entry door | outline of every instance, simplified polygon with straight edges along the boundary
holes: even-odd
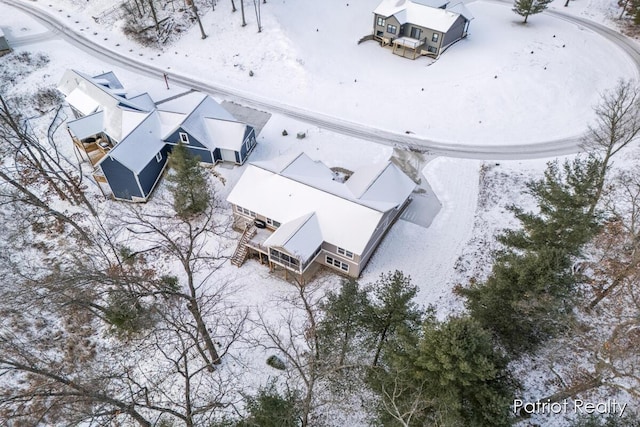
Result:
[[[415,39],[420,40],[421,33],[421,29],[414,27],[412,27],[410,35],[410,37]]]
[[[223,149],[220,149],[221,155],[223,161],[233,162],[235,163],[236,161],[235,152],[231,150]]]

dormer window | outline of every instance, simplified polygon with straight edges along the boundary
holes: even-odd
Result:
[[[187,133],[180,132],[180,141],[184,144],[189,144],[189,137]]]

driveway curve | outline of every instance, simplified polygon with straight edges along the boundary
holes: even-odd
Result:
[[[172,73],[167,73],[168,77],[174,82],[200,91],[217,95],[236,102],[282,115],[342,134],[400,148],[436,155],[475,159],[519,159],[542,158],[575,153],[580,151],[581,134],[553,140],[513,145],[477,145],[458,143],[447,143],[407,134],[400,134],[353,122],[343,120],[336,117],[263,98],[241,90]],[[165,73],[165,69],[105,48],[81,34],[76,33],[55,17],[30,4],[15,0],[0,0],[1,2],[21,10],[39,20],[55,34],[59,35],[72,44],[96,57],[101,58],[142,75],[160,79]],[[640,47],[623,35],[600,24],[553,10],[547,10],[546,13],[568,22],[586,27],[613,43],[628,55],[640,73]],[[509,2],[497,0],[500,4]]]

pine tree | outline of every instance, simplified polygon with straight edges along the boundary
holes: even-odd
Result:
[[[284,396],[278,391],[273,380],[266,388],[261,388],[256,396],[247,398],[246,408],[249,414],[245,419],[237,423],[235,427],[297,427],[299,424],[299,414],[300,410],[297,406],[297,394],[293,392],[287,392]]]
[[[571,162],[567,161],[561,166],[556,162],[548,163],[543,179],[528,184],[529,193],[535,198],[539,209],[538,213],[526,212],[515,206],[510,207],[522,224],[522,230],[509,231],[499,238],[507,246],[514,249],[535,251],[547,248],[561,249],[569,255],[577,255],[581,247],[597,234],[599,227],[599,213],[591,211],[597,191],[600,166],[600,162],[593,157],[575,159]]]
[[[411,284],[410,276],[406,276],[398,270],[392,273],[382,274],[379,280],[373,284],[373,293],[375,298],[371,307],[365,315],[369,331],[373,336],[375,344],[375,353],[372,365],[377,366],[382,349],[386,342],[392,338],[400,328],[415,328],[421,320],[423,313],[412,300],[417,293],[417,287]]]
[[[320,306],[324,316],[318,325],[318,335],[321,342],[321,347],[324,352],[329,354],[325,355],[326,360],[334,360],[338,367],[343,365],[356,337],[363,334],[365,323],[364,314],[371,306],[366,290],[361,288],[356,280],[345,280],[337,293],[329,291]]]
[[[515,0],[514,5],[513,11],[519,15],[524,17],[524,23],[526,24],[529,16],[540,13],[547,9],[548,5],[553,1],[551,0]]]
[[[169,157],[169,164],[172,170],[167,179],[169,182],[169,189],[173,196],[173,204],[177,215],[184,219],[189,218],[205,211],[210,204],[211,198],[207,181],[200,163],[199,157],[192,155],[184,145],[181,143],[174,147]]]
[[[539,344],[566,326],[567,318],[570,314],[574,295],[574,278],[570,272],[570,258],[560,249],[546,248],[538,251],[521,254],[508,253],[498,258],[489,277],[486,282],[459,291],[466,299],[466,305],[473,319],[477,320],[483,327],[493,332],[504,347],[515,354],[534,349]]]
[[[424,329],[424,335],[419,344],[419,355],[415,363],[417,376],[427,378],[428,394],[434,400],[438,417],[444,420],[444,425],[487,426],[497,427],[510,425],[509,403],[513,401],[514,383],[507,373],[507,359],[497,352],[492,345],[491,335],[481,327],[479,323],[468,317],[453,317],[444,322],[426,322]]]
[[[507,359],[493,348],[491,335],[475,321],[468,317],[455,317],[439,323],[431,314],[424,323],[422,328],[412,331],[405,329],[398,335],[393,351],[384,352],[383,363],[372,371],[368,381],[380,399],[379,411],[380,423],[386,426],[438,425],[453,426],[510,426],[509,405],[516,387],[507,370]]]

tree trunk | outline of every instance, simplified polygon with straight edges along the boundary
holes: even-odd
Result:
[[[245,14],[244,7],[244,0],[240,0],[241,11],[242,19],[242,27],[246,26]]]
[[[159,23],[156,12],[154,4],[153,5],[154,0],[149,0],[149,3],[153,19],[155,24],[156,31],[158,34],[160,30],[159,26]]]
[[[237,10],[235,5],[234,0],[231,0],[232,8],[232,12],[236,12]]]
[[[382,332],[377,346],[376,351],[372,365],[375,368],[378,364],[379,359],[386,335],[388,331],[389,326],[386,326]]]
[[[199,28],[201,32],[201,38],[206,40],[207,36],[205,32],[198,13],[197,8],[194,1],[192,4],[191,8],[196,18]]]

